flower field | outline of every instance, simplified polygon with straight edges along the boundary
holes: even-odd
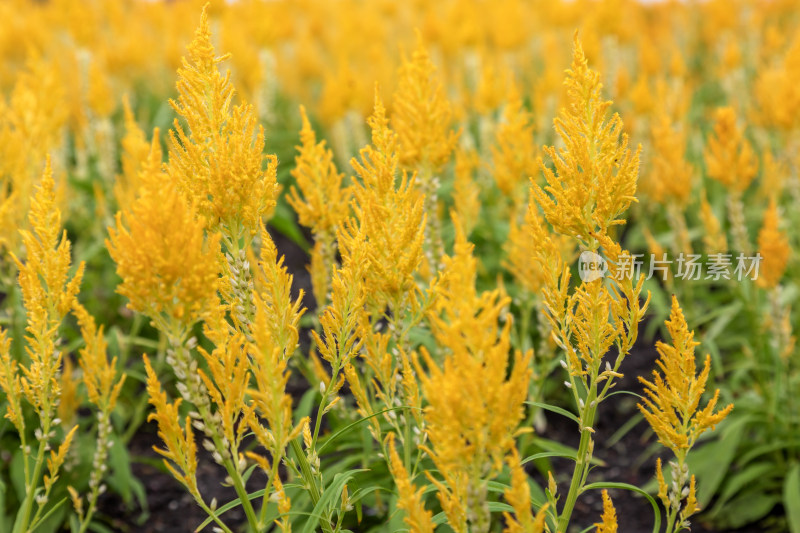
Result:
[[[631,0],[212,0],[2,0],[0,4],[0,448],[0,533],[94,532],[555,533],[800,532],[800,318],[794,308],[800,295],[799,235],[800,171],[800,5],[794,0],[729,0],[642,2]]]

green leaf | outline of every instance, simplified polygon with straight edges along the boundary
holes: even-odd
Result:
[[[226,512],[242,504],[240,498],[237,498],[221,506],[214,510],[215,516],[219,517]],[[266,489],[262,489],[248,494],[248,500],[251,501],[264,495]],[[213,517],[209,517],[195,529],[196,532],[200,531],[213,522]]]
[[[559,414],[566,417],[575,422],[580,426],[580,419],[574,414],[562,408],[555,406],[539,402],[527,401],[523,403],[533,406],[537,407]]]
[[[542,452],[540,453],[534,454],[526,457],[522,459],[521,464],[525,464],[529,462],[544,458],[553,457],[560,457],[569,459],[574,460],[576,459],[576,454],[572,452]]]
[[[783,492],[783,506],[786,511],[789,528],[792,533],[800,533],[800,463],[794,463],[784,481]]]
[[[616,482],[598,482],[587,485],[583,487],[582,492],[594,489],[619,489],[628,490],[639,494],[645,497],[650,503],[653,509],[654,515],[654,522],[653,533],[659,533],[660,531],[661,519],[659,507],[658,505],[651,495],[640,488],[626,483]]]
[[[325,490],[312,511],[311,515],[301,533],[313,533],[318,523],[324,512],[334,500],[340,498],[343,489],[350,479],[354,477],[356,473],[366,471],[363,469],[357,469],[349,472],[335,475],[331,484]]]
[[[722,491],[711,512],[712,517],[724,512],[725,504],[733,498],[741,490],[767,475],[771,471],[775,470],[776,466],[770,463],[763,462],[750,465],[730,477],[728,481],[723,484]]]

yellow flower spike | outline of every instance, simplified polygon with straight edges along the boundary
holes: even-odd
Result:
[[[509,505],[514,508],[514,515],[508,512],[503,512],[506,523],[504,533],[544,533],[546,514],[549,504],[545,503],[534,518],[531,510],[530,495],[530,489],[528,483],[528,477],[521,463],[517,450],[513,449],[507,460],[511,473],[511,486],[504,491],[504,496]]]
[[[58,417],[62,422],[62,427],[67,427],[72,426],[81,403],[78,394],[78,387],[80,380],[75,378],[74,373],[74,366],[70,357],[64,357],[60,380],[60,385],[61,395],[57,411]]]
[[[516,88],[509,97],[496,132],[495,144],[491,146],[492,164],[492,174],[498,187],[502,193],[511,199],[515,197],[521,184],[534,175],[538,161],[536,156],[537,150],[534,140],[533,122],[531,114],[525,110],[521,96]]]
[[[758,160],[750,144],[744,137],[743,132],[736,124],[737,118],[734,110],[729,106],[716,109],[713,135],[708,139],[705,154],[705,158],[708,175],[721,183],[734,195],[741,195],[748,187],[758,172]]]
[[[206,238],[203,223],[163,173],[153,173],[152,169],[142,174],[144,187],[139,198],[128,209],[116,215],[116,228],[110,228],[106,245],[117,266],[117,273],[123,279],[117,291],[128,298],[130,308],[147,316],[153,320],[161,320],[163,315],[188,327],[204,317],[207,311],[218,304],[217,287],[220,268],[218,259],[219,249],[219,236],[215,234]]]
[[[469,236],[479,220],[481,210],[480,187],[474,177],[474,171],[481,164],[477,152],[473,150],[457,149],[455,157],[455,174],[452,194],[453,198],[454,208],[462,225],[465,235]]]
[[[410,60],[405,57],[398,74],[399,81],[393,100],[392,127],[397,132],[399,161],[404,168],[411,169],[426,167],[435,172],[448,161],[457,141],[459,134],[451,131],[452,109],[444,95],[442,87],[436,76],[436,69],[418,33],[417,46]]]
[[[673,296],[670,318],[665,322],[668,331],[673,340],[672,346],[659,341],[656,346],[660,357],[657,363],[661,373],[654,371],[652,381],[639,378],[644,385],[646,395],[639,408],[654,430],[661,443],[678,454],[691,448],[702,433],[709,428],[713,429],[733,408],[732,403],[716,413],[713,412],[717,399],[718,391],[703,410],[697,411],[704,390],[710,369],[710,357],[706,358],[703,369],[698,376],[696,370],[694,348],[700,343],[694,340],[694,333],[689,330],[676,297]]]
[[[299,223],[311,229],[316,234],[326,232],[334,234],[336,229],[349,214],[350,189],[343,186],[343,174],[338,173],[333,160],[333,154],[324,141],[317,142],[316,137],[306,114],[305,108],[301,105],[300,110],[303,125],[300,134],[301,145],[297,147],[298,154],[295,158],[295,168],[291,170],[291,175],[296,179],[297,187],[291,187],[287,200],[297,214]]]
[[[263,310],[266,314],[267,324],[274,341],[283,351],[281,356],[288,359],[294,352],[298,344],[299,334],[299,322],[306,309],[301,307],[305,291],[300,290],[294,300],[291,293],[293,278],[284,264],[284,256],[278,257],[278,252],[274,242],[263,224],[260,230],[261,249],[254,278],[256,291],[264,303]]]
[[[640,148],[633,154],[628,148],[628,136],[621,131],[623,126],[619,115],[607,116],[611,102],[602,100],[599,74],[590,69],[576,32],[572,65],[564,82],[568,97],[568,106],[562,109],[554,122],[558,134],[564,144],[564,148],[544,147],[544,152],[552,159],[554,170],[540,163],[547,183],[544,188],[535,185],[534,192],[546,218],[557,232],[575,237],[589,243],[592,235],[605,233],[611,226],[625,223],[619,217],[635,200]]]
[[[7,403],[4,417],[12,423],[20,435],[25,435],[25,420],[22,409],[21,400],[23,394],[18,363],[12,356],[10,351],[11,341],[5,330],[0,329],[0,388],[5,394]]]
[[[219,420],[223,436],[229,445],[231,456],[237,450],[244,434],[248,430],[247,425],[238,423],[242,413],[246,410],[245,397],[250,379],[250,366],[244,338],[240,333],[229,335],[229,325],[223,321],[208,327],[224,328],[224,331],[212,333],[208,337],[216,339],[214,349],[209,352],[199,346],[198,349],[208,365],[208,373],[201,369],[196,370],[204,383],[211,401],[216,407],[215,413]],[[224,334],[224,340],[219,339]]]
[[[147,356],[143,355],[147,379],[147,391],[149,398],[149,402],[156,410],[148,416],[148,421],[156,420],[158,427],[158,435],[167,448],[161,449],[154,446],[154,450],[164,457],[164,464],[178,482],[184,485],[195,498],[200,497],[196,481],[196,472],[197,466],[196,449],[190,417],[186,417],[185,428],[181,426],[181,421],[179,413],[180,399],[172,403],[168,401],[166,393],[162,391],[160,384]]]
[[[32,231],[21,230],[23,244],[26,251],[26,259],[25,264],[12,253],[11,255],[19,271],[19,282],[28,316],[28,330],[32,335],[43,334],[60,321],[69,311],[78,292],[84,266],[81,262],[73,278],[69,279],[71,245],[64,232],[59,240],[61,229],[61,213],[56,204],[55,187],[50,160],[48,156],[40,185],[32,202],[29,215],[29,221]]]
[[[71,445],[75,432],[79,428],[76,424],[66,435],[56,451],[51,451],[50,456],[47,460],[47,464],[49,475],[44,475],[44,489],[47,494],[58,479],[58,472],[65,460],[67,452]]]
[[[396,485],[399,497],[397,507],[407,513],[404,522],[408,525],[410,533],[432,533],[435,528],[432,518],[432,512],[425,508],[423,497],[423,489],[418,489],[412,482],[406,469],[395,448],[395,433],[389,433],[386,445],[389,451],[389,468]]]
[[[618,529],[616,511],[606,489],[602,491],[603,507],[603,513],[601,517],[602,523],[595,524],[597,533],[616,533]]]
[[[157,158],[160,166],[162,157],[160,143],[151,145],[147,140],[145,134],[139,126],[131,109],[128,96],[126,94],[123,98],[124,124],[125,134],[121,141],[122,152],[121,157],[122,174],[118,175],[114,188],[114,195],[118,206],[123,207],[130,206],[135,200],[140,184],[139,174],[149,157]],[[153,143],[159,136],[157,128],[153,135]]]
[[[239,240],[239,227],[254,236],[263,218],[269,218],[274,210],[279,187],[277,183],[277,158],[273,155],[264,156],[264,131],[257,123],[255,111],[250,104],[232,105],[235,90],[230,83],[230,71],[223,77],[217,66],[228,56],[216,57],[211,41],[207,10],[204,8],[199,27],[178,72],[178,101],[170,100],[171,107],[185,120],[186,130],[176,118],[171,134],[169,172],[183,194],[193,203],[211,230],[225,230],[231,233],[230,238]],[[266,157],[267,163],[266,170],[263,164]]]
[[[116,368],[117,358],[107,359],[107,344],[105,340],[102,327],[97,328],[95,320],[81,304],[76,302],[73,308],[73,312],[77,319],[86,346],[80,350],[79,364],[83,372],[83,381],[86,387],[89,400],[105,412],[111,412],[114,408],[120,392],[126,378],[126,374],[119,374]]]
[[[791,252],[789,241],[785,232],[779,229],[780,220],[775,199],[771,199],[769,206],[764,215],[763,224],[758,236],[758,251],[762,258],[758,277],[755,282],[762,288],[769,289],[776,287],[780,281],[786,269]]]
[[[700,216],[704,229],[703,241],[705,250],[707,254],[711,254],[724,253],[728,252],[728,244],[726,236],[721,226],[719,219],[715,216],[711,207],[707,200],[706,192],[704,189],[701,198],[701,205]]]
[[[662,464],[661,458],[657,458],[656,469],[656,476],[658,484],[658,493],[657,495],[665,507],[667,509],[670,505],[668,494],[668,487],[663,475]]]
[[[423,209],[423,197],[414,187],[414,176],[410,177],[404,172],[398,181],[397,135],[389,129],[384,107],[376,86],[374,114],[367,120],[372,130],[372,144],[360,149],[360,162],[354,157],[351,163],[358,177],[353,186],[354,200],[354,217],[345,222],[337,234],[343,257],[353,256],[355,249],[363,248],[361,259],[366,265],[364,289],[372,306],[383,307],[388,303],[409,299],[413,308],[416,296],[417,286],[414,276],[422,261],[426,219]]]
[[[675,202],[679,207],[685,207],[689,200],[692,190],[693,166],[685,160],[686,134],[684,130],[673,126],[668,114],[662,112],[651,128],[654,155],[652,172],[648,175],[654,199],[661,203]]]

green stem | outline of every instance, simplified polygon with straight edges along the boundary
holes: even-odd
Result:
[[[46,436],[49,432],[49,426],[44,433],[45,437],[40,440],[32,477],[27,482],[27,489],[25,498],[23,504],[19,522],[15,522],[14,532],[30,532],[29,526],[33,502],[36,492],[36,486],[38,482],[44,462],[44,458],[46,442]]]
[[[292,448],[297,458],[300,468],[301,475],[306,486],[307,486],[313,504],[315,507],[320,498],[319,490],[311,468],[299,443],[294,439],[291,443]],[[320,525],[325,533],[333,533],[330,523],[329,517],[320,517]]]
[[[570,484],[570,487],[565,504],[558,521],[558,531],[566,533],[577,498],[585,482],[588,467],[590,462],[587,457],[590,444],[592,432],[590,429],[593,425],[597,407],[595,402],[596,396],[596,387],[593,385],[586,400],[581,419],[581,437],[574,470]]]

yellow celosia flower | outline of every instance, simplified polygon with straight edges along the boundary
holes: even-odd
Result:
[[[428,405],[424,411],[425,430],[431,445],[428,452],[449,488],[433,477],[429,477],[439,490],[438,497],[455,531],[465,531],[467,522],[479,530],[487,526],[488,517],[484,495],[465,500],[464,493],[479,494],[486,488],[481,484],[500,471],[507,455],[514,447],[514,435],[524,415],[524,402],[527,396],[532,352],[515,354],[510,372],[510,320],[500,327],[500,313],[510,300],[498,290],[478,295],[474,287],[476,276],[476,262],[471,253],[472,247],[462,233],[458,231],[455,257],[445,259],[444,279],[437,288],[437,304],[429,314],[432,328],[438,344],[446,349],[442,364],[435,361],[424,347],[420,349],[429,373],[424,372],[418,357],[413,358]],[[465,508],[470,510],[469,518],[463,515]]]
[[[419,36],[418,44],[410,60],[405,58],[399,72],[399,79],[392,103],[392,127],[397,132],[399,161],[402,166],[409,169],[427,167],[434,173],[448,160],[459,135],[451,130],[452,111],[449,103],[445,97],[440,83],[436,78],[436,69]]]
[[[86,387],[89,400],[103,410],[109,412],[113,410],[126,377],[124,373],[120,376],[116,368],[117,358],[107,359],[107,343],[104,337],[102,327],[97,328],[94,319],[80,303],[76,302],[73,311],[77,319],[86,346],[80,350],[79,364],[83,372],[83,381]]]
[[[425,509],[423,498],[423,489],[417,489],[411,480],[407,471],[397,453],[394,443],[395,437],[394,433],[389,433],[387,440],[387,445],[389,452],[389,467],[399,495],[397,507],[405,511],[406,515],[404,521],[409,527],[410,533],[433,533],[435,528],[431,511]]]
[[[588,241],[595,233],[605,233],[610,226],[625,223],[619,217],[635,199],[639,160],[639,150],[632,154],[628,147],[628,137],[622,131],[622,121],[617,113],[608,119],[608,112],[611,102],[602,100],[600,75],[589,68],[587,60],[576,34],[573,61],[564,83],[567,89],[568,106],[562,109],[554,122],[558,134],[564,144],[564,148],[544,147],[544,151],[553,160],[554,170],[541,164],[547,183],[544,189],[536,186],[534,191],[547,219],[556,231]]]
[[[521,95],[515,90],[510,97],[504,109],[501,121],[497,128],[495,144],[491,147],[492,161],[493,165],[492,174],[499,189],[507,196],[513,199],[521,184],[526,182],[534,173],[537,166],[536,147],[533,135],[532,117],[524,108]]]
[[[702,433],[722,421],[733,408],[732,403],[718,412],[714,412],[719,394],[718,390],[702,410],[698,410],[701,397],[704,392],[710,369],[710,356],[706,358],[703,370],[696,376],[694,348],[700,344],[694,340],[694,332],[689,330],[676,297],[673,296],[670,317],[665,323],[668,331],[673,340],[672,346],[659,341],[656,346],[660,357],[657,363],[661,372],[654,371],[652,381],[639,378],[644,385],[646,396],[638,406],[663,445],[677,453],[690,449]]]
[[[723,184],[729,190],[735,194],[741,195],[749,186],[758,171],[758,160],[749,142],[744,138],[743,131],[737,127],[735,111],[730,107],[717,108],[715,115],[714,133],[712,137],[708,139],[705,155],[708,176]]]
[[[692,192],[692,186],[693,166],[685,160],[686,134],[682,129],[673,127],[667,114],[663,112],[651,130],[654,154],[652,172],[649,178],[654,193],[654,199],[659,202],[667,202],[671,201],[682,207],[686,205]]]
[[[158,435],[167,448],[161,449],[154,447],[155,451],[163,456],[165,466],[171,473],[196,499],[200,498],[196,480],[197,462],[197,451],[190,416],[185,418],[185,429],[181,425],[179,410],[181,400],[179,399],[172,403],[168,401],[166,393],[162,391],[158,378],[145,354],[144,360],[147,377],[147,390],[150,402],[156,410],[148,416],[148,421],[156,420],[158,427]]]
[[[616,533],[618,529],[616,511],[606,489],[602,491],[603,506],[602,523],[595,524],[597,533]]]
[[[778,63],[765,68],[759,72],[755,85],[755,95],[761,111],[760,120],[768,125],[774,125],[786,130],[790,130],[798,124],[798,115],[800,115],[800,58],[800,36],[795,36],[785,55]]]
[[[707,200],[706,192],[703,190],[701,198],[701,204],[700,217],[704,227],[703,242],[707,254],[725,253],[729,250],[726,236],[717,217],[715,216],[711,207]]]
[[[545,533],[547,511],[549,504],[545,503],[534,517],[531,511],[530,489],[528,483],[528,477],[521,463],[518,451],[514,448],[507,461],[511,472],[511,486],[503,492],[506,500],[514,509],[514,515],[504,511],[506,526],[502,533]]]
[[[145,184],[140,197],[126,211],[116,214],[116,228],[110,228],[106,245],[117,266],[117,272],[123,280],[117,291],[129,299],[129,307],[159,321],[162,314],[187,326],[199,321],[209,308],[218,304],[217,287],[219,271],[219,238],[216,234],[206,238],[203,225],[184,198],[163,173],[153,173],[152,169],[141,176]],[[152,153],[156,151],[158,140],[154,139]]]
[[[207,13],[204,9],[200,24],[188,49],[188,58],[184,58],[177,85],[179,99],[169,101],[175,110],[185,121],[187,129],[183,128],[177,118],[171,133],[169,173],[189,200],[195,204],[198,212],[209,228],[214,230],[227,227],[232,239],[240,236],[237,229],[242,228],[252,236],[257,231],[261,220],[270,216],[274,208],[278,191],[277,176],[277,158],[273,155],[266,156],[267,168],[263,168],[264,131],[257,123],[256,115],[251,105],[244,104],[231,107],[235,90],[229,81],[230,72],[223,76],[216,66],[227,57],[216,57],[212,46]]]
[[[414,178],[404,173],[397,184],[398,165],[397,136],[389,127],[384,108],[376,88],[374,113],[368,121],[372,131],[372,144],[360,149],[361,163],[354,158],[351,163],[359,179],[353,184],[354,204],[354,218],[345,223],[338,236],[343,256],[360,246],[366,247],[364,258],[368,266],[365,276],[365,292],[370,302],[380,307],[389,302],[397,303],[407,296],[413,299],[416,286],[414,275],[423,258],[422,248],[426,218],[423,208],[423,198],[414,187]]]
[[[455,165],[453,191],[452,195],[454,205],[454,209],[458,216],[458,220],[462,223],[465,235],[470,235],[479,220],[481,210],[480,187],[473,176],[475,169],[480,165],[480,158],[474,150],[457,149],[455,157]]]
[[[117,204],[120,208],[130,206],[136,198],[140,185],[139,174],[151,153],[151,143],[147,141],[144,133],[137,123],[130,106],[127,96],[123,100],[125,134],[121,141],[122,152],[121,157],[122,174],[118,175],[114,188],[114,194]],[[159,161],[159,166],[161,162],[161,152],[159,143],[158,150],[151,155]],[[152,137],[158,138],[157,128]]]
[[[763,224],[758,236],[758,251],[762,257],[759,273],[756,283],[763,288],[767,289],[774,288],[780,281],[786,269],[791,252],[787,234],[779,229],[780,219],[776,202],[772,199],[765,213]]]
[[[299,136],[301,144],[298,148],[299,152],[295,159],[295,168],[290,171],[297,183],[297,188],[292,187],[286,199],[297,214],[299,223],[311,229],[316,233],[333,232],[349,214],[350,190],[342,184],[343,174],[338,173],[334,164],[332,151],[326,147],[325,140],[318,142],[306,114],[305,107],[300,107],[303,126]]]

